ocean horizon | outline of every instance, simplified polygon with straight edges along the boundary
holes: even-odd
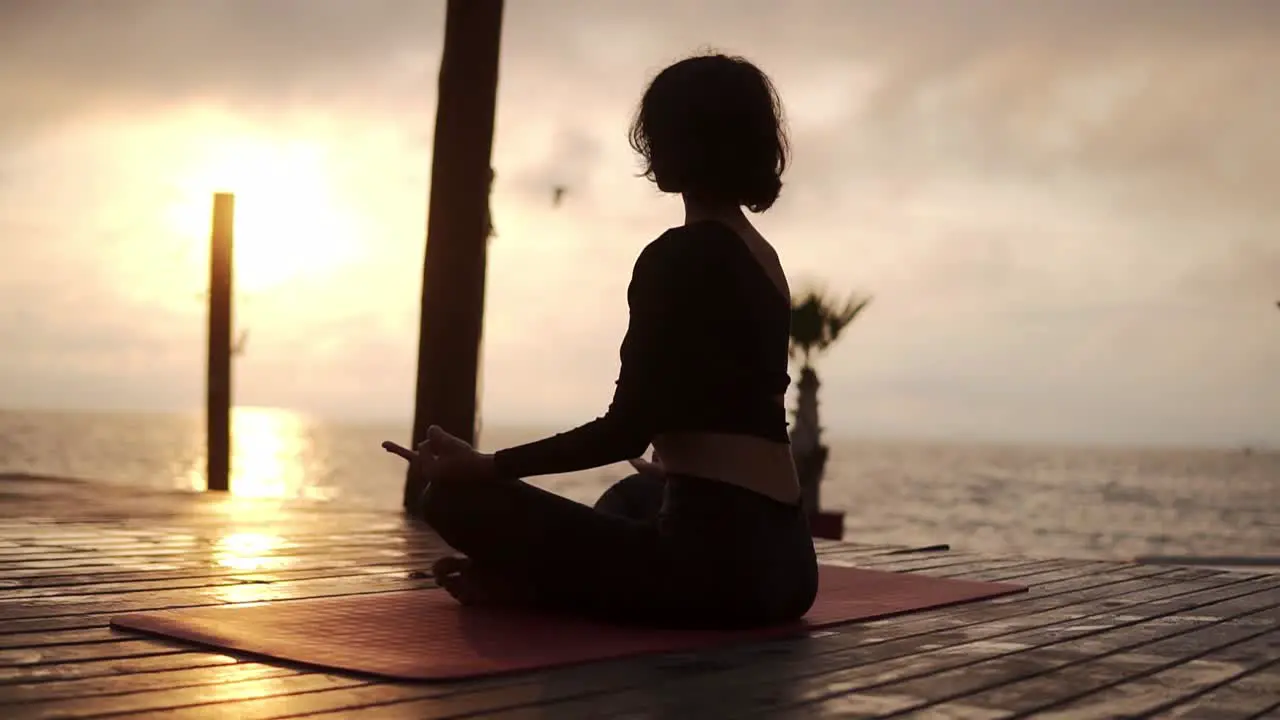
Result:
[[[1280,453],[1267,449],[1097,446],[837,437],[827,437],[831,456],[822,490],[823,508],[846,512],[846,539],[857,542],[926,545],[946,543],[957,549],[1008,554],[1126,559],[1144,555],[1274,555],[1280,552]],[[206,486],[203,413],[0,410],[0,475],[44,475],[155,489],[202,490]],[[403,461],[380,449],[381,440],[407,441],[412,421],[331,421],[281,409],[239,407],[233,412],[232,493],[263,498],[298,498],[390,509],[399,508],[405,469]],[[588,471],[534,479],[534,483],[589,504],[612,482],[630,473],[629,465],[622,463]],[[492,450],[533,439],[567,427],[491,427],[484,427],[477,445]]]

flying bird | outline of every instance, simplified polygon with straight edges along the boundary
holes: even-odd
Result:
[[[233,358],[244,354],[246,347],[249,333],[248,329],[243,329],[238,336],[232,345],[230,353]]]
[[[559,207],[567,190],[566,186],[560,185],[555,185],[553,189],[552,203],[553,207]]]

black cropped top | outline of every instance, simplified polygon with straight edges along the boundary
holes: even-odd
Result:
[[[628,288],[629,324],[620,352],[621,365],[613,399],[605,415],[575,429],[548,438],[497,452],[493,458],[499,476],[514,478],[577,471],[642,456],[654,436],[667,432],[698,431],[749,435],[780,442],[788,441],[785,408],[775,399],[788,388],[789,303],[736,232],[718,222],[704,221],[668,230],[641,251]]]

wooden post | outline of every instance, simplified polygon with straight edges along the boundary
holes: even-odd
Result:
[[[229,491],[230,457],[231,360],[232,295],[233,263],[234,194],[217,192],[214,196],[211,241],[207,383],[207,490]]]
[[[427,428],[434,424],[469,442],[475,441],[478,365],[483,322],[489,195],[503,0],[448,0],[439,79],[423,280],[415,406],[412,441],[415,446],[425,438]],[[404,489],[404,505],[409,508],[422,490],[409,474]]]

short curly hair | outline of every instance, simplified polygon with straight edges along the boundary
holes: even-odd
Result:
[[[788,162],[789,146],[780,98],[772,82],[757,66],[742,58],[717,53],[689,57],[665,68],[651,82],[644,93],[630,129],[630,146],[644,158],[644,175],[665,192],[680,193],[706,201],[735,203],[759,214],[774,205],[782,188],[781,176]]]

